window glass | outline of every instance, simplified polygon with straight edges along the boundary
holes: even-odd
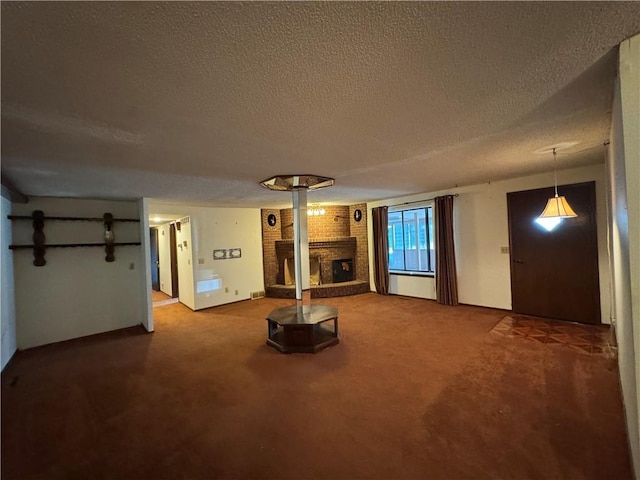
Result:
[[[394,270],[404,270],[404,241],[402,217],[402,212],[390,212],[388,215],[389,250],[389,269]]]
[[[389,270],[394,271],[421,272],[433,273],[435,262],[435,247],[433,237],[433,217],[432,206],[389,212],[388,217],[389,239]]]

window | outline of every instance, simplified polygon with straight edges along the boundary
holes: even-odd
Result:
[[[389,211],[388,216],[389,269],[391,273],[423,273],[427,274],[435,272],[435,243],[433,221],[433,206],[424,206],[426,207]]]

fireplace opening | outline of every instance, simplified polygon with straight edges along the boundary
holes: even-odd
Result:
[[[333,283],[340,283],[344,282],[353,281],[354,279],[353,259],[342,259],[338,260],[333,260],[332,263],[333,279]]]
[[[316,286],[321,284],[320,266],[320,257],[309,257],[310,265],[309,271],[310,273],[310,286]],[[294,258],[285,258],[284,263],[284,277],[285,285],[295,285],[295,262]]]

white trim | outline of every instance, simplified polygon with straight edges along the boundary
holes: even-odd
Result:
[[[151,293],[151,272],[150,249],[150,234],[148,200],[147,198],[138,199],[138,209],[140,221],[140,232],[141,250],[140,267],[144,270],[140,274],[140,278],[142,283],[141,318],[141,323],[148,332],[154,331],[154,326],[152,308],[153,305]]]
[[[426,200],[423,202],[419,201],[415,202],[411,202],[411,204],[402,204],[388,207],[388,212],[393,212],[414,210],[422,208],[434,207],[434,200]]]

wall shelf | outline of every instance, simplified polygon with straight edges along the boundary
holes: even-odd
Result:
[[[108,263],[115,261],[114,248],[117,246],[139,246],[142,242],[114,242],[113,224],[119,222],[139,223],[140,219],[130,219],[126,218],[120,219],[113,218],[112,213],[106,213],[101,217],[85,217],[45,216],[44,212],[40,210],[34,210],[31,216],[19,215],[8,215],[7,218],[11,220],[25,220],[33,222],[33,244],[28,244],[10,245],[9,249],[14,250],[29,249],[33,250],[34,259],[33,264],[38,267],[46,265],[45,255],[48,248],[101,247],[105,249],[106,255],[105,259]],[[45,239],[44,227],[46,221],[102,222],[104,226],[101,236],[104,238],[104,242],[84,243],[46,244]]]
[[[41,218],[42,220],[63,221],[89,221],[104,222],[104,217],[56,217],[58,216],[46,217],[46,216]],[[6,217],[11,220],[33,220],[33,216],[9,215]],[[112,221],[115,222],[140,222],[140,219],[119,219],[113,218]]]
[[[79,243],[75,244],[45,244],[41,247],[50,248],[64,248],[87,247],[104,247],[108,244],[104,243]],[[15,250],[22,249],[32,249],[37,246],[32,244],[30,245],[10,245],[9,249]],[[110,245],[117,246],[137,246],[141,245],[141,242],[117,242]]]

